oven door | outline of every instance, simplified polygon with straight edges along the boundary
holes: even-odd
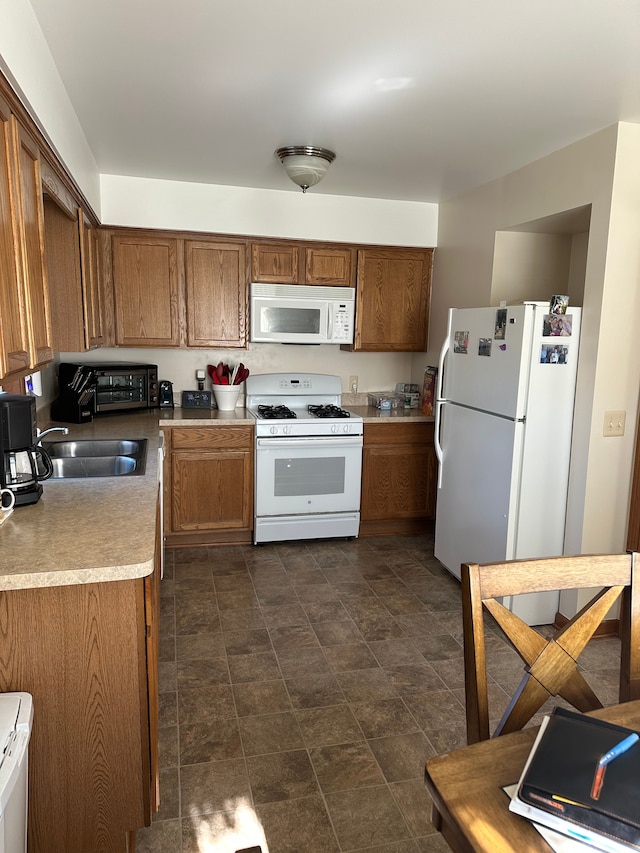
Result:
[[[97,381],[95,393],[95,409],[97,413],[111,412],[145,408],[149,407],[149,376],[146,370],[119,370],[96,370]]]
[[[256,516],[296,515],[358,511],[360,506],[362,451],[362,436],[337,437],[258,438],[256,445]]]

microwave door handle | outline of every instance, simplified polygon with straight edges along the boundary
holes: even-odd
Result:
[[[327,310],[327,340],[332,342],[333,338],[333,321],[334,319],[332,307],[329,303]]]

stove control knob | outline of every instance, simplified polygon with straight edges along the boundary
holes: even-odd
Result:
[[[276,435],[278,430],[276,426],[271,426],[270,429],[270,431],[272,435]]]
[[[343,428],[343,432],[348,433],[350,432],[350,426],[349,424],[345,424]]]
[[[290,434],[291,432],[292,431],[290,426],[285,425],[284,427],[283,425],[283,434]]]
[[[338,430],[338,426],[337,424],[333,424],[331,427],[331,432],[335,434]]]

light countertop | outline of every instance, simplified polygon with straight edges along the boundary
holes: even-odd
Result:
[[[354,406],[350,405],[345,407],[355,414],[362,416],[364,423],[395,422],[416,422],[433,423],[435,419],[432,415],[423,415],[420,409],[402,409],[382,410],[369,406]]]
[[[158,412],[114,416],[95,419],[91,424],[69,425],[69,434],[53,433],[44,440],[108,438],[147,438],[148,446],[145,474],[139,476],[75,479],[50,479],[42,482],[43,494],[37,503],[16,508],[0,527],[0,590],[20,589],[129,579],[150,575],[154,565],[155,530],[158,489],[157,451],[159,442]]]
[[[177,407],[173,409],[166,409],[160,410],[160,426],[164,427],[189,425],[198,426],[207,426],[221,423],[238,425],[240,424],[253,425],[255,420],[246,409],[239,407],[230,412],[214,410],[183,409]],[[346,409],[363,418],[364,423],[373,423],[381,421],[426,422],[433,422],[435,417],[428,415],[423,415],[420,409],[404,409],[382,410],[369,406],[363,406],[343,404]]]
[[[148,446],[145,475],[135,476],[55,480],[43,480],[43,494],[36,504],[16,508],[0,527],[0,590],[20,589],[133,579],[151,574],[154,564],[155,531],[158,478],[157,452],[161,427],[186,426],[253,425],[256,420],[242,407],[232,411],[176,409],[99,417],[87,424],[67,424],[70,434],[53,433],[44,440],[111,438],[147,438]],[[364,423],[393,422],[433,422],[433,417],[424,415],[418,410],[383,411],[367,406],[349,406],[350,410],[363,417]]]

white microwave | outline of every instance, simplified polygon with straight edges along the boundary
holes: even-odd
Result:
[[[352,344],[354,339],[355,288],[300,285],[251,283],[250,288],[250,341],[255,342],[275,342],[291,344]]]

